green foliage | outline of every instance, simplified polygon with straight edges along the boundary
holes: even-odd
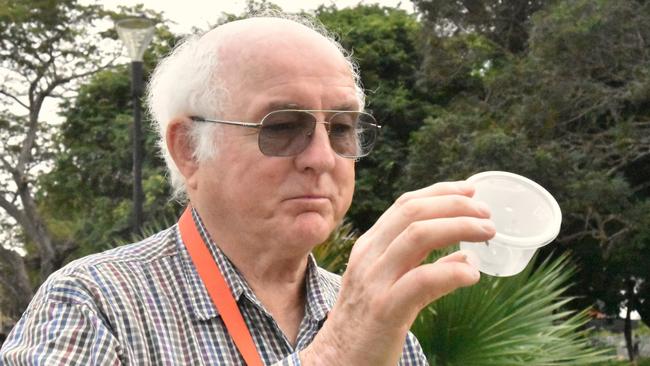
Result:
[[[22,249],[27,255],[12,259],[12,255],[0,254],[0,264],[15,274],[10,281],[2,281],[3,293],[11,293],[7,300],[16,302],[12,316],[21,313],[34,288],[61,265],[71,250],[77,246],[74,240],[66,240],[75,229],[73,223],[50,228],[49,220],[38,208],[36,193],[38,189],[38,177],[51,166],[57,148],[52,137],[59,126],[40,112],[48,102],[74,94],[75,88],[89,76],[110,66],[116,50],[100,31],[98,23],[106,14],[99,5],[84,5],[75,0],[6,0],[0,3],[0,104],[0,147],[0,206],[2,210],[0,225],[3,229],[3,249],[12,247]]]
[[[47,72],[50,65],[42,62],[45,57],[57,56],[67,60],[74,60],[77,66],[82,66],[83,60],[92,52],[99,54],[96,43],[76,42],[80,37],[89,35],[88,29],[84,27],[89,25],[101,15],[100,7],[80,5],[74,0],[65,0],[61,1],[49,0],[18,1],[14,0],[3,0],[0,15],[0,54],[5,62],[11,62],[10,71],[26,76],[36,71]],[[86,60],[90,62],[98,61],[94,58]]]
[[[108,238],[125,234],[129,229],[128,203],[119,201],[118,197],[129,198],[131,184],[130,169],[129,127],[131,119],[128,113],[130,105],[130,83],[126,67],[122,67],[115,71],[105,71],[95,76],[91,82],[81,88],[73,105],[69,102],[62,105],[66,119],[57,138],[61,150],[57,156],[53,170],[41,178],[41,209],[49,218],[49,225],[64,238],[80,242],[79,256],[104,249]],[[64,232],[58,232],[61,227],[69,228]]]
[[[567,254],[553,260],[546,260],[535,270],[530,266],[521,274],[509,278],[483,277],[477,285],[458,290],[438,300],[421,313],[413,329],[433,365],[588,365],[606,360],[605,352],[592,349],[589,345],[586,332],[580,330],[589,319],[585,312],[576,313],[566,309],[566,304],[573,299],[565,295],[570,279],[575,272],[575,267],[569,263]]]
[[[587,362],[592,352],[583,347],[583,334],[574,332],[584,323],[584,313],[569,313],[569,309],[584,309],[599,300],[605,312],[618,314],[621,303],[639,311],[645,321],[650,318],[650,166],[650,105],[650,46],[650,3],[636,0],[518,1],[415,1],[421,17],[378,5],[359,5],[353,8],[320,7],[314,15],[339,36],[359,64],[370,110],[385,127],[374,154],[358,163],[356,192],[348,223],[314,253],[330,270],[342,273],[354,236],[353,227],[365,231],[400,193],[439,181],[462,179],[482,170],[507,170],[533,178],[555,195],[564,211],[564,220],[554,259],[513,279],[483,279],[479,285],[442,299],[419,319],[417,331],[432,361],[444,364],[476,364],[478,355],[489,355],[484,364],[550,364]],[[129,126],[131,106],[127,67],[118,67],[99,74],[80,89],[78,97],[63,105],[65,121],[55,139],[54,169],[38,181],[38,205],[58,242],[80,242],[80,247],[70,258],[100,250],[117,241],[129,241],[128,220],[131,209]],[[167,202],[168,190],[161,161],[155,156],[154,134],[147,133],[144,165],[145,213],[150,226],[176,215],[179,208]],[[13,49],[5,40],[43,26],[20,29],[10,22],[27,19],[30,9],[21,2],[6,0],[0,6],[3,52]],[[145,72],[175,44],[177,37],[162,25],[145,59]],[[24,132],[26,118],[0,112],[0,131],[3,137]],[[61,12],[51,1],[37,0],[33,8],[50,18],[74,20],[75,12]],[[577,267],[576,286],[566,288],[570,268],[561,252],[571,248]],[[20,143],[4,137],[6,152],[19,153]],[[263,1],[248,3],[251,11],[274,6]],[[26,43],[30,51],[49,49],[47,44]],[[629,280],[635,283],[633,294],[625,290]],[[20,62],[25,65],[34,60],[25,55]],[[237,17],[227,15],[217,22]],[[61,1],[59,6],[75,2]]]
[[[431,25],[453,24],[463,31],[429,33],[423,67],[426,86],[438,94],[455,92],[423,126],[411,136],[408,163],[401,185],[409,189],[420,187],[425,182],[465,178],[474,173],[486,170],[505,170],[525,175],[546,187],[558,200],[563,211],[563,226],[556,245],[548,246],[559,253],[570,248],[580,269],[576,286],[569,290],[579,298],[568,306],[583,308],[600,300],[602,310],[617,316],[621,304],[628,304],[647,313],[650,266],[643,258],[650,257],[646,211],[650,197],[650,160],[647,152],[650,148],[649,99],[650,45],[640,39],[650,39],[650,3],[636,1],[582,0],[538,2],[539,6],[520,20],[521,34],[526,35],[525,46],[515,52],[507,47],[500,35],[490,33],[500,27],[494,14],[510,11],[505,6],[514,4],[506,1],[489,9],[491,0],[480,5],[467,1],[448,2],[416,1],[424,17]],[[626,290],[628,281],[634,281],[634,293]],[[491,15],[477,19],[488,9]]]
[[[476,34],[487,38],[506,53],[518,53],[525,50],[528,39],[528,22],[533,14],[547,5],[557,1],[551,0],[531,0],[527,1],[513,0],[484,0],[480,1],[466,0],[414,0],[413,2],[429,24],[429,29],[436,35],[447,35],[452,34],[457,35],[461,33]]]
[[[132,152],[131,148],[132,102],[129,66],[123,65],[99,73],[79,89],[77,96],[72,100],[68,100],[61,106],[65,120],[55,138],[58,149],[52,171],[40,177],[38,201],[40,210],[47,218],[48,225],[59,240],[77,242],[78,248],[66,260],[107,249],[117,241],[126,240],[131,237],[132,187]],[[157,134],[151,129],[144,129],[144,148],[143,179],[145,224],[176,216],[179,209],[176,204],[168,199],[170,190],[165,178],[164,164],[157,154]],[[145,55],[145,73],[152,69],[154,61],[172,47],[177,39],[165,26],[159,24],[153,44]]]
[[[574,299],[565,293],[576,270],[565,253],[554,260],[548,259],[535,269],[531,266],[517,276],[505,278],[484,276],[477,285],[458,290],[438,300],[421,312],[412,329],[420,342],[432,365],[445,365],[586,365],[606,361],[606,350],[595,350],[589,344],[584,326],[588,320],[586,311],[576,312],[567,309],[567,304]],[[319,265],[331,271],[343,274],[350,250],[357,236],[349,224],[344,224],[332,233],[328,241],[313,251]],[[442,251],[433,254],[428,260],[432,261],[446,253]]]
[[[349,222],[344,222],[332,232],[325,242],[314,248],[313,253],[318,264],[331,272],[342,275],[346,268],[348,261],[350,252],[352,247],[356,241],[358,236]]]
[[[414,16],[401,10],[375,5],[359,5],[353,8],[338,9],[334,6],[327,7],[321,6],[316,12],[316,17],[331,31],[340,35],[340,41],[344,48],[351,51],[361,71],[362,83],[367,92],[367,107],[383,126],[381,136],[373,153],[358,163],[356,193],[349,216],[356,227],[362,230],[369,228],[379,216],[393,201],[399,188],[395,184],[398,177],[402,175],[407,152],[406,147],[410,133],[418,128],[431,110],[430,96],[417,86],[417,78],[421,57],[418,45],[421,26]]]

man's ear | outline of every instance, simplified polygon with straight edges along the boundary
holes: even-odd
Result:
[[[188,118],[175,118],[169,122],[166,132],[166,141],[167,147],[171,156],[174,161],[176,166],[185,179],[186,185],[188,188],[193,185],[194,180],[194,176],[199,166],[193,154],[195,147],[193,144],[190,133],[191,122]]]

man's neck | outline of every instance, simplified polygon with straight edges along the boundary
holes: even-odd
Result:
[[[283,245],[279,243],[269,243],[274,238],[260,238],[245,232],[234,233],[218,225],[219,220],[210,220],[210,218],[201,216],[206,229],[222,251],[229,259],[242,275],[258,299],[271,314],[291,343],[295,343],[300,323],[304,316],[306,296],[306,277],[309,251],[302,253],[295,250],[289,250]]]
[[[287,258],[277,259],[268,253],[255,253],[254,258],[242,256],[241,251],[234,251],[226,245],[219,247],[236,267],[245,279],[255,295],[264,306],[271,314],[289,341],[295,346],[300,324],[304,316],[306,297],[306,286],[307,260],[306,256],[300,260],[294,260]]]

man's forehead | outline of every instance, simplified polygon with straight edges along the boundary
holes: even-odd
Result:
[[[206,43],[206,46],[219,47],[221,52],[232,53],[233,49],[246,49],[246,45],[259,41],[263,41],[267,43],[281,43],[289,41],[308,41],[320,43],[326,43],[333,47],[327,39],[317,32],[304,25],[288,19],[265,17],[256,17],[230,22],[222,25],[212,30],[204,35],[202,41]]]
[[[228,23],[217,28],[205,35],[203,40],[211,47],[218,47],[218,79],[228,91],[237,95],[253,90],[258,91],[271,85],[282,85],[300,78],[305,79],[311,77],[320,82],[354,87],[352,70],[337,45],[324,36],[304,25],[290,20],[278,18],[253,18]]]

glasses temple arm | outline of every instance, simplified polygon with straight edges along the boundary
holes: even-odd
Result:
[[[192,116],[194,117],[190,117],[193,121],[198,122],[202,122],[217,123],[222,124],[239,126],[251,128],[260,128],[262,124],[260,123],[241,122],[237,121],[220,120],[203,118],[201,117],[196,117]]]

